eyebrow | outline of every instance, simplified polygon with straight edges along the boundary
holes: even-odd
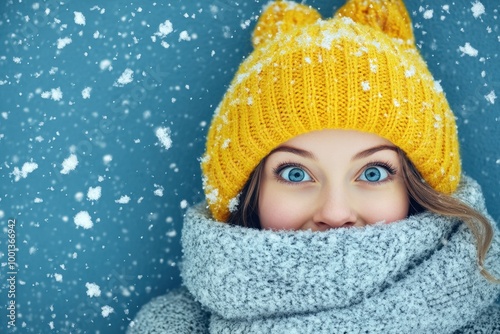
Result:
[[[280,152],[286,152],[298,155],[310,159],[317,160],[317,158],[312,152],[305,150],[289,146],[284,145],[276,148],[271,151],[268,155],[269,156],[275,153]],[[352,157],[351,161],[360,159],[365,158],[380,151],[385,150],[391,150],[397,152],[397,147],[389,145],[381,145],[372,147],[357,153],[357,154]]]
[[[271,151],[268,155],[269,156],[277,152],[287,152],[301,156],[307,158],[315,160],[317,160],[317,158],[312,152],[305,150],[289,146],[284,145],[276,148]]]
[[[397,148],[396,146],[388,145],[379,145],[381,146],[376,146],[362,151],[356,154],[351,160],[355,160],[365,158],[377,152],[384,150],[391,150],[397,152]]]

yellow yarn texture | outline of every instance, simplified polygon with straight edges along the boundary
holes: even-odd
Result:
[[[402,1],[350,0],[332,18],[323,20],[317,11],[304,5],[288,1],[275,1],[266,6],[256,26],[253,36],[254,50],[240,66],[223,99],[215,112],[208,134],[205,154],[201,162],[205,195],[214,219],[224,222],[238,205],[238,195],[255,167],[273,149],[291,138],[311,131],[327,129],[347,129],[373,133],[385,138],[404,150],[427,182],[436,190],[448,194],[452,193],[459,183],[461,168],[455,120],[440,86],[434,79],[415,46],[410,18]]]

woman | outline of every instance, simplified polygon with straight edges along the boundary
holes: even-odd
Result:
[[[455,120],[442,91],[433,79],[415,46],[409,16],[402,1],[372,1],[350,0],[341,8],[333,19],[322,20],[316,10],[292,2],[280,1],[267,5],[253,34],[254,51],[242,64],[216,112],[209,131],[202,167],[207,204],[192,208],[185,217],[182,240],[184,255],[181,272],[185,287],[154,300],[143,308],[129,327],[129,333],[165,332],[206,333],[462,333],[480,331],[487,333],[500,330],[500,309],[494,303],[500,292],[498,281],[500,247],[494,222],[487,214],[479,185],[461,173],[459,151]]]

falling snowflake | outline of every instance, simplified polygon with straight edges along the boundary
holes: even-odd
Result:
[[[133,80],[133,70],[132,70],[129,68],[127,68],[121,75],[113,85],[114,86],[118,87],[122,87],[132,82]]]
[[[85,285],[87,289],[86,294],[90,297],[98,297],[101,295],[101,291],[99,285],[92,283],[87,282]]]
[[[59,101],[62,99],[63,95],[62,91],[61,91],[60,87],[56,87],[58,88],[54,88],[49,91],[45,91],[41,93],[41,97],[45,99],[51,99],[55,101]]]
[[[494,90],[492,90],[489,94],[485,95],[485,99],[491,104],[494,104],[497,97]]]
[[[173,27],[172,23],[168,20],[164,21],[166,22],[160,24],[158,30],[154,35],[159,37],[162,38],[166,37],[166,36],[172,32],[173,32]]]
[[[483,4],[479,1],[476,1],[476,2],[471,5],[473,5],[471,9],[471,10],[475,19],[479,17],[485,13],[485,8]]]
[[[115,203],[124,204],[126,204],[130,202],[131,198],[129,196],[125,195],[124,195],[119,198],[120,199],[115,200]]]
[[[87,211],[80,211],[80,212],[76,214],[74,218],[74,222],[77,227],[81,227],[85,229],[89,229],[93,227],[93,223],[89,214]]]
[[[38,164],[33,162],[27,162],[23,164],[23,165],[20,170],[18,167],[15,167],[13,172],[10,174],[14,176],[14,181],[17,182],[22,178],[26,178],[28,174],[32,172],[38,168]]]
[[[101,187],[99,186],[95,187],[89,187],[87,194],[87,198],[92,201],[97,201],[101,196]]]
[[[57,47],[58,49],[62,49],[68,45],[68,44],[72,43],[72,39],[68,37],[64,37],[57,40]]]
[[[170,129],[165,127],[158,127],[155,132],[156,136],[160,142],[160,143],[164,148],[168,150],[171,146],[172,145],[172,141],[170,135]]]
[[[469,44],[471,43],[466,42],[464,46],[459,47],[459,50],[463,53],[462,56],[465,55],[471,56],[472,57],[476,57],[478,54],[478,50],[474,48]]]
[[[88,99],[90,98],[90,94],[92,90],[92,88],[90,87],[86,87],[82,90],[81,94],[82,92],[82,96],[84,99]]]
[[[101,308],[101,313],[102,317],[106,318],[107,317],[112,313],[114,312],[114,308],[110,306],[106,305],[102,307]]]
[[[78,165],[78,159],[76,155],[75,154],[71,154],[70,156],[63,161],[62,165],[63,169],[59,172],[62,174],[69,174],[70,171],[75,170],[77,165]]]
[[[426,10],[423,14],[423,18],[426,19],[431,19],[433,16],[433,10],[429,9],[430,10]]]
[[[74,22],[79,25],[84,25],[86,24],[86,20],[84,15],[80,12],[75,11],[74,14]]]

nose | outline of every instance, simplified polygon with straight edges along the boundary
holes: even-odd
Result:
[[[332,228],[347,227],[354,226],[357,221],[357,216],[356,211],[353,206],[346,193],[340,189],[332,189],[324,192],[313,215],[313,221],[320,230],[326,230]]]

